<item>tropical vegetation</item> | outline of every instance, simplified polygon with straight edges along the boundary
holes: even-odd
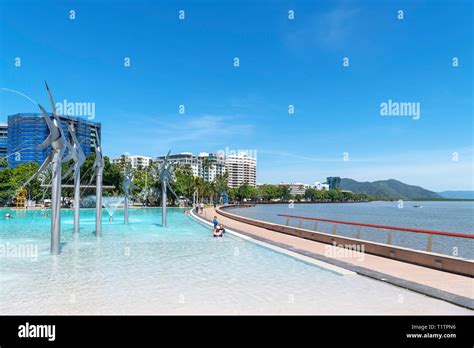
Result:
[[[179,199],[176,199],[168,189],[168,200],[171,204],[180,201],[185,204],[190,203],[194,200],[210,204],[222,202],[225,196],[231,202],[287,202],[291,200],[298,202],[351,202],[372,200],[376,198],[362,193],[355,193],[338,190],[319,191],[312,188],[307,188],[303,195],[292,196],[289,185],[277,185],[265,184],[255,188],[246,182],[235,188],[228,187],[228,172],[209,180],[209,170],[212,163],[204,163],[203,177],[194,177],[190,166],[177,165],[174,169],[174,181],[171,186]],[[0,205],[14,205],[17,191],[22,188],[27,189],[27,198],[40,203],[45,198],[49,198],[50,190],[47,186],[51,181],[50,172],[32,181],[23,188],[25,182],[38,170],[38,164],[33,162],[20,165],[15,168],[8,168],[0,170]],[[134,202],[146,205],[160,205],[159,196],[161,192],[161,184],[159,179],[157,163],[152,163],[150,167],[133,169],[133,183],[136,187],[131,191]],[[104,195],[122,195],[121,184],[124,178],[125,168],[130,165],[124,157],[117,163],[113,163],[105,155],[104,160],[105,164],[103,176]],[[81,168],[81,185],[95,184],[93,164],[95,160],[95,154],[90,154]],[[73,188],[63,188],[62,197],[73,197]],[[94,195],[94,188],[85,188],[81,190],[83,195]],[[63,183],[72,185],[73,181],[71,176],[63,179]],[[66,170],[67,165],[63,164],[63,174]]]

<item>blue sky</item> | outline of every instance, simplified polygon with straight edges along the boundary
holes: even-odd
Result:
[[[103,125],[103,149],[111,157],[127,152],[155,157],[169,151],[213,152],[224,149],[257,151],[258,182],[307,182],[324,181],[326,176],[339,176],[364,181],[392,178],[438,191],[450,189],[473,189],[472,8],[470,1],[144,1],[21,1],[1,0],[0,5],[0,87],[17,90],[49,107],[42,80],[48,81],[56,101],[90,102],[96,105],[96,120]],[[12,93],[0,91],[0,123],[13,113],[38,111],[30,101]],[[421,115],[418,120],[408,117],[384,117],[380,115],[380,104],[389,100],[420,103]],[[185,20],[178,20],[178,10],[185,10]],[[124,67],[124,57],[131,57],[131,67]],[[452,67],[452,57],[459,57],[459,67]],[[404,10],[404,20],[397,19],[397,10]],[[288,114],[289,104],[295,105],[295,114]],[[241,60],[238,68],[233,66],[234,56]],[[349,57],[349,67],[343,67],[343,57]],[[294,10],[295,18],[288,20],[288,10]],[[69,19],[70,9],[76,12],[75,20]],[[185,114],[179,114],[178,106],[185,105]],[[21,58],[21,67],[14,66],[16,57]]]

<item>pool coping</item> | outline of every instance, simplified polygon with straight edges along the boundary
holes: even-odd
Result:
[[[364,247],[364,252],[372,255],[415,265],[440,271],[467,277],[474,279],[474,261],[458,257],[404,247],[391,244],[376,242],[363,239],[333,234],[291,226],[255,219],[236,214],[230,213],[228,208],[235,208],[236,206],[229,205],[217,208],[216,212],[224,217],[252,226],[275,232],[326,244],[334,244],[342,245],[347,244],[353,246]]]
[[[364,276],[415,292],[465,308],[474,310],[474,299],[452,293],[426,285],[394,276],[370,269],[332,258],[310,251],[299,248],[283,243],[249,233],[235,228],[231,228],[236,232],[247,237],[263,243],[276,246],[283,249],[315,259],[324,263],[332,265],[355,273]],[[211,222],[203,217],[195,215],[193,210],[190,210],[190,215],[196,219],[203,220],[210,224]]]
[[[255,236],[251,236],[243,232],[233,229],[226,228],[226,233],[228,233],[244,240],[285,255],[316,266],[330,272],[338,274],[339,276],[356,275],[356,272],[331,264],[296,251],[290,250],[281,243],[268,243],[266,239],[262,238],[256,238]],[[206,225],[211,227],[214,225],[210,221],[198,216],[191,210],[190,214],[193,218]]]

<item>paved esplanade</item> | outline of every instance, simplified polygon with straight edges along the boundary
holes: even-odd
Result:
[[[331,245],[280,233],[238,221],[222,216],[213,207],[205,208],[201,216],[210,220],[217,214],[219,222],[229,229],[243,232],[251,237],[263,238],[276,243],[280,243],[290,247],[314,253],[331,259],[335,259],[354,266],[362,267],[370,271],[379,272],[389,276],[399,278],[411,282],[441,290],[452,294],[465,297],[470,299],[474,299],[474,279],[469,277],[441,271],[408,263],[377,256],[365,253],[363,258],[346,258],[337,256],[345,254],[340,252],[343,248]]]

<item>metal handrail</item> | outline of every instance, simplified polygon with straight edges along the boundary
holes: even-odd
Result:
[[[300,216],[281,214],[276,214],[279,216],[286,217],[290,219],[298,219],[324,222],[335,223],[358,226],[377,228],[382,229],[402,231],[408,232],[447,236],[463,238],[474,239],[474,234],[468,234],[455,232],[437,231],[433,230],[419,229],[404,227],[400,227],[374,224],[357,222],[352,222],[336,220],[316,218]]]

